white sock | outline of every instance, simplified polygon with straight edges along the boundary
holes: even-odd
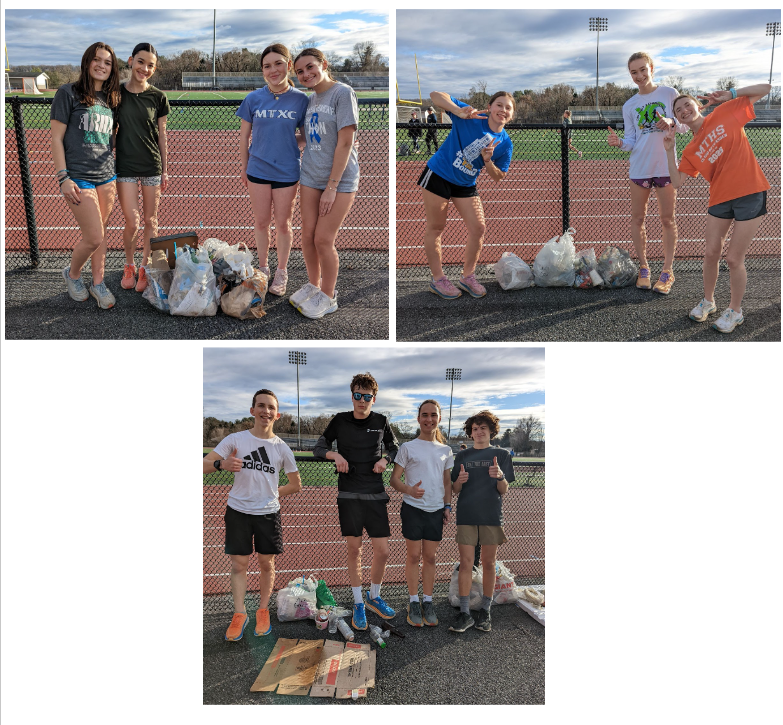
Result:
[[[430,595],[425,595],[427,594],[423,595],[423,601],[426,602],[431,602],[432,600],[432,596]]]
[[[362,603],[362,590],[361,585],[357,587],[351,587],[353,592],[354,602],[356,604]]]
[[[379,597],[380,593],[381,584],[377,584],[371,583],[370,592],[370,598],[375,599]]]
[[[413,594],[415,595],[409,595],[410,597],[410,602],[419,602],[419,598],[418,594]]]

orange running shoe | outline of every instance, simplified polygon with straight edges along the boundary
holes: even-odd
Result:
[[[659,279],[654,285],[653,290],[662,294],[669,294],[672,286],[675,280],[675,277],[672,270],[663,270]]]
[[[254,632],[255,636],[265,636],[271,633],[270,615],[268,609],[258,609],[256,613],[256,623]]]
[[[650,271],[648,267],[641,267],[637,278],[636,287],[641,289],[645,289],[649,290],[651,288],[650,275]]]
[[[148,278],[147,280],[146,270],[144,266],[140,266],[138,270],[138,280],[134,289],[138,292],[143,292],[146,288],[148,284]]]
[[[229,641],[237,641],[241,639],[245,628],[248,622],[248,616],[244,613],[234,613],[231,623],[224,638]]]
[[[127,290],[132,289],[136,283],[136,273],[137,271],[135,265],[131,264],[125,264],[124,267],[123,277],[121,281],[121,287]]]

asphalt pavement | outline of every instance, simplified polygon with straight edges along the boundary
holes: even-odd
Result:
[[[91,296],[86,302],[75,302],[67,295],[61,272],[67,261],[57,264],[49,259],[44,269],[6,270],[5,284],[6,302],[6,339],[165,339],[244,340],[248,339],[335,340],[353,339],[384,340],[389,339],[389,291],[387,253],[377,255],[341,253],[341,268],[337,288],[339,310],[319,320],[306,319],[288,303],[288,296],[307,282],[306,270],[289,265],[288,293],[283,298],[267,295],[265,303],[266,316],[257,320],[237,320],[218,311],[216,316],[195,318],[174,316],[158,311],[138,293],[121,289],[121,264],[106,272],[106,284],[116,297],[117,304],[109,310],[100,310]],[[88,280],[90,271],[84,270],[83,279]]]
[[[368,696],[355,701],[279,695],[265,692],[251,693],[250,687],[259,673],[278,638],[342,639],[339,634],[321,633],[312,621],[278,623],[274,606],[270,607],[272,633],[264,638],[253,635],[254,613],[241,641],[229,642],[223,639],[232,614],[205,614],[203,631],[204,667],[203,704],[285,704],[308,705],[339,704],[346,706],[388,704],[544,704],[545,690],[544,666],[545,628],[515,604],[492,605],[492,632],[485,633],[472,628],[461,634],[450,633],[447,628],[459,610],[450,606],[446,598],[448,583],[436,583],[433,601],[440,623],[437,627],[413,628],[404,621],[408,598],[405,586],[384,586],[381,595],[398,612],[392,623],[405,633],[404,639],[391,635],[386,648],[377,652],[375,687],[368,690]],[[333,593],[337,602],[344,605],[352,600],[349,588],[336,588]],[[355,632],[358,643],[371,643],[368,631]],[[368,624],[381,622],[374,613],[368,613]]]
[[[747,260],[748,285],[743,305],[745,322],[730,334],[719,333],[709,326],[719,315],[710,316],[710,323],[694,323],[687,315],[703,296],[701,266],[693,263],[675,268],[676,280],[669,296],[629,287],[618,289],[529,288],[515,291],[503,291],[487,268],[480,269],[477,275],[487,289],[486,297],[475,299],[464,293],[457,300],[445,300],[430,292],[428,270],[397,270],[396,333],[398,341],[674,341],[730,342],[735,341],[781,341],[781,281],[779,261]],[[730,304],[728,271],[723,262],[715,296],[719,314]],[[459,269],[446,269],[451,281],[458,279]],[[652,264],[653,280],[661,270]]]

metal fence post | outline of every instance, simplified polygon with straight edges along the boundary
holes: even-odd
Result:
[[[24,202],[29,241],[31,266],[37,267],[39,263],[39,254],[32,185],[29,167],[29,161],[24,123],[20,99],[14,96],[11,100],[17,145]]]
[[[568,127],[564,124],[561,133],[561,187],[562,201],[563,233],[570,227],[570,204],[569,181],[569,160],[568,155],[569,151],[568,142]]]

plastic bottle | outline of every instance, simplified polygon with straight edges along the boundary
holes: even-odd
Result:
[[[337,627],[341,633],[347,641],[354,641],[354,633],[346,622],[341,618],[337,618]]]
[[[335,634],[337,631],[337,618],[335,612],[332,610],[330,610],[329,615],[329,619],[328,630],[330,634]]]
[[[374,625],[370,625],[370,637],[372,641],[376,643],[379,648],[384,648],[388,645],[383,638],[380,628]]]

